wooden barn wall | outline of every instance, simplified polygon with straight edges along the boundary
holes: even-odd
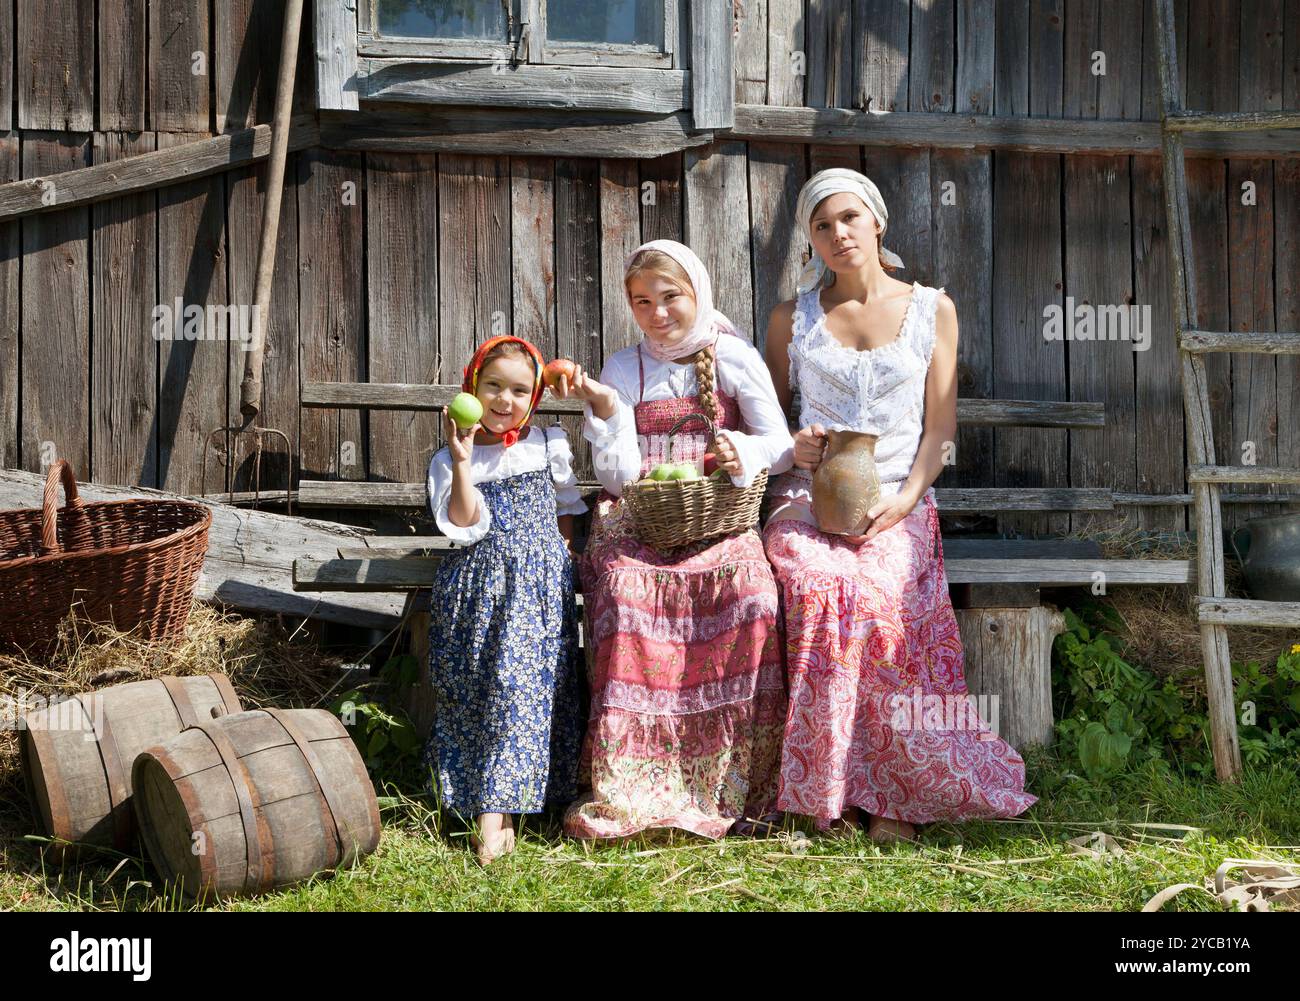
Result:
[[[691,243],[711,267],[719,306],[762,342],[769,310],[790,293],[802,257],[791,235],[794,195],[809,173],[829,165],[855,166],[877,180],[892,211],[889,242],[908,264],[902,277],[947,288],[960,313],[962,396],[1103,401],[1108,421],[1104,431],[964,429],[945,485],[1075,485],[1160,494],[1185,490],[1181,391],[1170,329],[1160,164],[1154,157],[1084,156],[727,141],[645,161],[312,150],[291,154],[269,331],[264,422],[290,433],[304,477],[420,480],[437,435],[433,416],[301,410],[302,380],[455,381],[475,342],[507,328],[593,368],[635,336],[621,289],[621,260],[640,240],[667,236]],[[224,304],[251,300],[263,170],[246,168],[151,192],[0,225],[0,463],[39,471],[57,456],[71,459],[82,478],[199,491],[202,435],[236,413],[243,352],[224,341],[155,341],[149,333],[155,303]],[[1140,0],[746,0],[735,43],[739,103],[1073,118],[1158,118],[1151,5]],[[269,120],[283,7],[269,0],[14,0],[0,4],[0,181],[57,173]],[[1202,326],[1244,330],[1300,329],[1300,160],[1189,160]],[[1300,108],[1300,0],[1183,0],[1178,6],[1187,105],[1208,110]],[[1259,464],[1300,466],[1300,375],[1296,359],[1263,355],[1209,358],[1220,461],[1239,462],[1249,441]],[[1152,307],[1151,350],[1120,343],[1046,343],[1042,335],[1044,307],[1074,302]],[[1069,514],[1007,517],[1007,528],[1062,531],[1081,526]],[[1185,528],[1182,508],[1131,508],[1132,525]],[[311,67],[305,30],[297,107],[310,110]],[[264,479],[283,483],[284,469],[271,464]],[[1094,52],[1105,53],[1106,74],[1094,74]],[[1256,204],[1242,204],[1245,183],[1254,185]]]

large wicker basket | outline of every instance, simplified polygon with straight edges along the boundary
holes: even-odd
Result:
[[[725,481],[708,478],[627,484],[623,489],[622,496],[631,516],[637,538],[661,552],[668,551],[712,538],[752,528],[757,523],[769,473],[765,469],[759,472],[750,486],[742,488]],[[671,437],[687,422],[697,420],[706,423],[711,441],[716,439],[716,426],[706,414],[690,414],[675,423],[670,432],[669,454],[671,455]]]
[[[86,503],[79,498],[74,474],[68,462],[58,461],[48,470],[42,508],[0,512],[0,648],[20,648],[37,657],[48,652],[57,635],[56,625],[72,610],[89,621],[109,623],[123,631],[134,630],[144,639],[165,642],[180,638],[191,606],[194,584],[203,562],[212,515],[205,505],[184,501],[139,499]],[[60,479],[67,499],[65,508],[55,511]]]

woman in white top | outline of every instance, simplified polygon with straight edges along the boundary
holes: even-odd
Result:
[[[709,442],[697,424],[688,425],[669,443],[669,430],[685,415],[706,412],[717,424],[716,462],[737,485],[749,485],[763,468],[777,473],[790,467],[792,442],[763,359],[713,306],[709,276],[695,253],[673,241],[654,241],[639,248],[630,259],[624,282],[643,340],[609,358],[598,382],[575,372],[572,391],[587,402],[585,435],[592,444],[595,469],[607,493],[598,504],[580,571],[586,602],[591,708],[581,767],[591,789],[571,807],[564,822],[567,833],[582,838],[624,837],[649,828],[678,828],[717,839],[746,817],[763,818],[774,809],[780,738],[787,713],[778,629],[778,591],[758,534],[751,529],[663,554],[637,539],[619,499],[625,485],[666,460],[699,462]]]
[[[957,318],[953,303],[941,290],[898,281],[885,271],[903,263],[882,245],[888,215],[876,185],[855,170],[831,169],[813,176],[801,191],[795,215],[814,252],[799,282],[799,298],[775,307],[767,336],[767,361],[785,410],[797,386],[802,405],[794,453],[795,469],[773,483],[765,546],[784,593],[791,711],[785,731],[779,807],[817,818],[821,827],[857,827],[859,808],[871,816],[870,835],[879,842],[914,836],[915,822],[1018,815],[1036,799],[1024,792],[1024,761],[968,708],[959,631],[948,595],[933,488],[956,433]],[[830,429],[877,435],[875,453],[882,494],[861,537],[820,532],[811,501],[812,476],[822,460]]]

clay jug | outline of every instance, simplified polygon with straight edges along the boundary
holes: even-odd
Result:
[[[828,444],[822,460],[813,477],[813,515],[821,531],[831,534],[854,535],[862,534],[867,528],[867,512],[877,503],[880,493],[874,453],[877,436],[860,432],[830,430],[828,434]]]
[[[1254,599],[1277,601],[1300,601],[1300,514],[1285,514],[1252,520],[1232,534],[1232,543],[1243,566],[1247,589]]]

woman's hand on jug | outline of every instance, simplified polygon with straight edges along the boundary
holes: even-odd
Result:
[[[822,425],[816,423],[802,429],[794,436],[794,465],[814,473],[821,463],[828,439],[827,433]]]

